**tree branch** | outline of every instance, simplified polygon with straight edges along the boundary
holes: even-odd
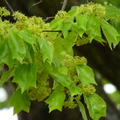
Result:
[[[46,22],[51,19],[54,19],[54,16],[50,16],[52,17],[46,17],[48,18],[44,19],[44,22]]]
[[[61,32],[61,30],[42,30],[42,32]]]
[[[62,4],[63,4],[61,10],[62,11],[64,11],[66,7],[67,3],[67,0],[64,0]]]
[[[13,15],[14,11],[10,5],[7,0],[5,0],[5,2]]]
[[[63,4],[61,10],[62,11],[64,11],[66,7],[67,3],[67,0],[65,0],[61,3]],[[45,20],[44,18],[44,22],[46,22],[51,19],[55,19],[54,18],[53,16],[49,17],[48,16]],[[52,32],[54,32],[53,30]],[[60,31],[59,30],[59,32],[60,32]]]
[[[42,32],[62,32],[62,30],[42,30]],[[68,30],[68,32],[71,32],[71,30]]]
[[[39,2],[35,3],[31,6],[29,7],[28,11],[33,7],[41,3],[43,1],[41,0]]]

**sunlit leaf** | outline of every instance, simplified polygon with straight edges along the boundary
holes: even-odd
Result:
[[[64,50],[63,47],[64,39],[60,37],[57,37],[53,45],[54,45],[54,54],[53,52],[55,59],[60,60],[61,60],[61,55],[60,55],[63,50]]]
[[[120,9],[117,8],[117,7],[110,5],[105,5],[105,8],[106,12],[105,17],[107,20],[112,19],[116,20],[117,21],[120,16]]]
[[[14,62],[12,58],[12,54],[9,46],[7,41],[6,41],[2,44],[0,44],[0,64],[3,63],[4,63],[10,67],[12,67],[12,66]]]
[[[42,52],[43,58],[44,63],[46,60],[51,64],[53,57],[53,51],[52,47],[49,42],[43,39],[39,39],[36,41],[38,41],[40,49],[41,54]]]
[[[54,30],[61,30],[63,23],[63,19],[59,18],[52,20],[50,24],[50,27]]]
[[[64,37],[65,39],[68,34],[70,27],[71,29],[72,22],[71,21],[69,22],[64,22],[62,28],[62,33]]]
[[[36,43],[36,38],[32,35],[25,29],[25,30],[20,31],[19,33],[24,41],[25,41],[31,45],[32,45],[32,48]]]
[[[17,91],[13,93],[12,98],[11,96],[9,106],[14,106],[14,114],[18,113],[23,110],[27,112],[29,112],[31,102],[30,104],[30,101],[28,95],[26,91],[25,92],[21,94],[20,88],[18,91],[17,89]]]
[[[68,11],[68,15],[74,19],[75,15],[77,11],[78,6],[72,6],[70,10]]]
[[[70,86],[72,87],[68,90],[70,90],[71,96],[78,95],[82,95],[82,91],[79,87],[75,86]]]
[[[13,68],[9,69],[8,71],[6,71],[3,73],[1,78],[0,79],[0,88],[3,84],[3,83],[10,79],[14,74],[15,69]]]
[[[53,75],[57,81],[65,87],[68,87],[66,88],[71,89],[71,84],[72,86],[73,82],[67,75],[65,75],[57,73],[56,73]]]
[[[73,23],[72,25],[72,29],[76,31],[81,38],[84,33],[86,31],[82,29],[83,28],[78,27],[76,23]]]
[[[93,38],[100,43],[103,44],[101,43],[106,42],[102,37],[96,36]]]
[[[21,63],[23,59],[26,55],[26,51],[25,44],[24,42],[18,34],[13,30],[12,29],[8,29],[8,33],[9,35],[8,40],[9,46],[12,52],[12,57],[13,59],[17,59],[20,60]]]
[[[82,113],[82,116],[84,120],[88,120],[87,116],[84,105],[83,106],[82,102],[77,100],[78,105],[81,113]]]
[[[57,110],[62,111],[62,107],[65,99],[65,93],[57,90],[54,90],[53,92],[45,102],[48,104],[49,104],[49,112],[50,112],[57,109]]]
[[[93,70],[88,66],[86,65],[78,65],[80,66],[76,66],[77,72],[79,78],[82,83],[83,86],[87,86],[86,85],[91,83],[94,84],[98,84],[95,82]]]
[[[36,87],[36,76],[37,72],[36,65],[32,64],[23,64],[21,65],[16,68],[14,77],[13,82],[17,83],[20,87],[22,92],[22,93],[30,87],[32,87],[30,86]]]
[[[63,25],[63,19],[61,18],[57,18],[55,19],[50,22],[50,26],[52,30],[61,30]],[[53,32],[51,33],[52,37],[54,37],[55,38],[59,32]]]
[[[102,20],[101,23],[103,32],[108,42],[110,48],[112,49],[112,43],[114,48],[118,43],[120,41],[119,37],[120,39],[120,34],[118,33],[116,29],[107,22],[104,20]]]
[[[100,120],[98,119],[102,116],[106,116],[106,104],[103,99],[99,96],[96,94],[95,93],[88,95],[84,95],[84,99],[86,104],[89,111],[89,113],[92,119],[95,120]]]
[[[90,40],[94,39],[95,36],[97,36],[101,37],[100,27],[100,23],[99,18],[96,17],[92,14],[91,13],[87,26],[87,32],[86,32],[88,35]]]
[[[88,20],[91,20],[87,17],[89,17],[87,14],[87,13],[83,14],[80,14],[76,16],[76,19],[77,25],[80,29],[81,28],[86,31],[87,24]]]
[[[69,54],[70,54],[73,46],[74,46],[77,39],[77,34],[74,32],[70,32],[67,37],[66,37],[62,46],[64,46],[63,49]],[[66,46],[67,46],[67,47],[66,48]]]
[[[65,67],[59,67],[58,72],[61,74],[67,75],[68,69]]]

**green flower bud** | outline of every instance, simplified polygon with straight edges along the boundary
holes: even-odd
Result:
[[[68,101],[65,101],[63,106],[69,108],[69,109],[73,109],[78,106],[77,105],[74,101],[66,100]]]
[[[94,86],[90,84],[86,85],[86,86],[82,88],[83,94],[89,95],[90,94],[94,93],[96,90]]]
[[[55,19],[58,18],[65,18],[67,16],[67,12],[65,11],[57,11],[59,12],[55,15]]]

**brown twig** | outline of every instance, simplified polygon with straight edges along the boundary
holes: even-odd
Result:
[[[62,32],[62,30],[42,30],[42,32]],[[71,30],[67,30],[70,32],[71,32]]]
[[[5,0],[5,2],[13,15],[14,11],[10,5],[7,0]]]
[[[67,4],[67,0],[65,0],[61,3],[63,4],[61,10],[62,11],[64,11]],[[46,17],[48,18],[44,19],[44,22],[46,22],[51,19],[55,19],[54,18],[52,15],[51,17]],[[59,32],[60,32],[60,31],[59,30]]]
[[[35,3],[31,6],[29,7],[28,11],[33,7],[41,3],[43,1],[41,0],[39,2]]]
[[[42,30],[42,32],[61,32],[61,30]]]
[[[63,4],[61,10],[62,11],[64,11],[66,7],[67,3],[67,0],[64,0],[62,4]]]

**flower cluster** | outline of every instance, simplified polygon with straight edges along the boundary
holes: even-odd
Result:
[[[31,34],[37,36],[37,37],[41,37],[41,33],[43,28],[45,24],[42,19],[41,17],[31,16],[33,17],[28,17],[23,14],[19,12],[15,12],[13,15],[13,16],[16,21],[14,28],[18,30],[23,30],[21,29],[27,28]]]
[[[58,18],[62,18],[62,19],[67,17],[67,12],[65,11],[57,11],[59,12],[55,15],[55,19]]]
[[[49,82],[48,81],[49,77],[47,73],[43,72],[40,74],[38,72],[37,79],[37,87],[35,88],[30,88],[29,92],[29,96],[31,100],[36,100],[40,102],[41,101],[42,101],[49,96],[51,92],[51,88],[49,86]]]
[[[66,107],[70,109],[74,109],[76,106],[77,108],[77,106],[76,102],[69,100],[68,100],[64,102],[64,107]]]
[[[68,68],[68,74],[70,74],[72,78],[76,75],[76,65],[86,65],[87,63],[87,59],[85,57],[81,57],[77,56],[73,57],[69,55],[64,52],[61,53],[61,54],[63,57],[64,58],[62,62],[62,65]]]
[[[83,94],[89,95],[90,94],[94,93],[96,91],[95,87],[91,84],[89,84],[83,87],[82,88]]]
[[[92,13],[96,16],[102,18],[104,18],[105,14],[106,14],[105,9],[103,6],[97,3],[96,4],[91,2],[87,4],[85,4],[80,6],[78,10],[78,14],[88,13],[88,14]]]
[[[51,93],[51,88],[49,87],[49,83],[47,79],[45,81],[45,78],[42,79],[42,77],[39,81],[39,83],[36,88],[33,88],[33,87],[29,89],[29,92],[28,92],[30,100],[34,100],[32,101],[37,100],[38,102],[42,101],[48,97]]]
[[[0,7],[0,14],[1,18],[3,15],[5,17],[10,15],[10,12],[4,7]]]
[[[0,37],[1,39],[0,39],[0,43],[2,43],[3,42],[3,40],[6,40],[8,38],[7,29],[10,28],[12,25],[9,21],[6,20],[5,21],[0,20]],[[1,41],[2,40],[2,41]]]

